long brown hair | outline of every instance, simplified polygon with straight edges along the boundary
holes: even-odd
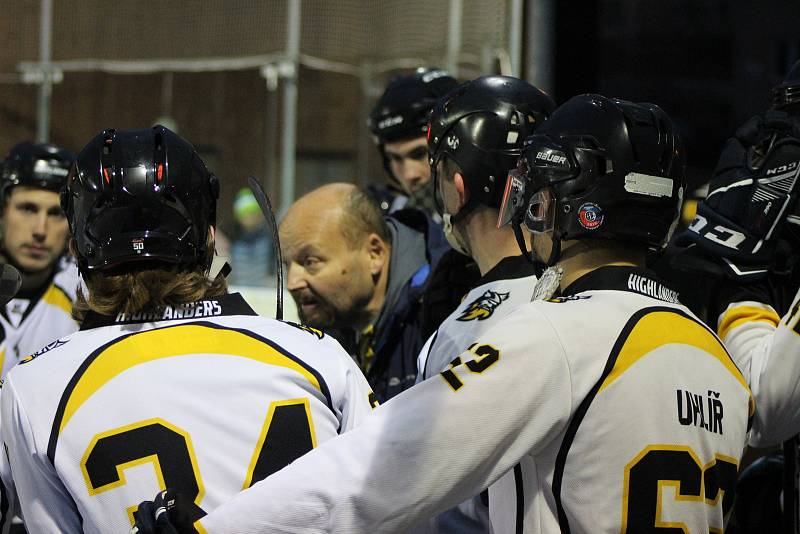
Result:
[[[168,306],[172,307],[197,301],[204,298],[216,297],[227,293],[227,280],[221,276],[211,280],[204,265],[175,265],[162,262],[144,262],[140,264],[131,264],[107,271],[91,273],[84,276],[84,282],[89,295],[84,294],[83,289],[79,289],[72,314],[77,321],[81,323],[89,311],[104,315],[148,313],[158,313]],[[213,243],[209,250],[213,253]]]

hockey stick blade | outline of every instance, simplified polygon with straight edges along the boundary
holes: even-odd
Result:
[[[276,310],[276,319],[283,320],[283,273],[282,269],[283,265],[277,222],[269,199],[260,183],[252,175],[248,179],[248,184],[261,210],[264,217],[271,226],[272,232],[273,245],[275,250],[277,287]]]

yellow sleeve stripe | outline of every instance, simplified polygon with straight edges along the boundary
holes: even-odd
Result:
[[[754,321],[765,322],[777,327],[780,321],[778,314],[771,307],[759,307],[748,305],[743,305],[730,308],[723,313],[718,325],[717,333],[721,339],[725,339],[732,330],[743,324]]]
[[[755,406],[751,392],[741,373],[734,363],[721,343],[708,329],[686,316],[670,311],[659,311],[650,313],[642,317],[631,330],[618,354],[613,368],[599,388],[598,394],[609,386],[639,360],[658,347],[669,344],[682,344],[696,347],[719,361],[749,394],[750,416],[754,413]]]
[[[44,294],[42,298],[46,303],[59,308],[64,311],[67,315],[71,316],[72,310],[72,302],[66,294],[59,288],[55,284],[51,284],[47,291]]]
[[[322,391],[319,381],[311,371],[293,359],[265,343],[240,331],[197,325],[181,325],[142,332],[124,338],[108,347],[94,358],[78,379],[67,400],[58,430],[59,434],[85,401],[112,379],[134,366],[159,359],[199,354],[214,354],[248,358],[270,365],[285,367],[300,374],[318,390]]]

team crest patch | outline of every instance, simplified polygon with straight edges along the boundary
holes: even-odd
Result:
[[[578,216],[580,225],[587,229],[593,230],[602,225],[604,218],[603,210],[597,205],[593,203],[584,203],[579,209]]]
[[[458,321],[484,320],[490,317],[494,311],[501,303],[509,298],[509,292],[503,293],[487,290],[485,293],[469,304],[460,317],[457,318]]]

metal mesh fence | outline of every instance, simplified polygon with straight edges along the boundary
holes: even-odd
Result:
[[[98,0],[60,0],[53,5],[52,61],[60,68],[67,70],[95,70],[115,72],[143,72],[157,70],[232,70],[257,66],[284,54],[287,40],[287,0],[205,0],[113,2]],[[413,64],[443,64],[445,60],[451,3],[447,0],[336,0],[301,0],[300,52],[305,59],[336,63],[355,74],[366,62],[381,71]],[[507,47],[507,0],[463,0],[461,51],[458,59],[473,69],[479,69],[483,58]],[[13,73],[20,64],[31,69],[38,58],[40,1],[36,0],[17,0],[6,4],[0,22],[0,73]]]
[[[0,16],[0,74],[8,75],[16,72],[18,62],[28,60],[37,60],[39,52],[39,36],[40,0],[20,0],[13,2],[5,2],[2,7],[2,16]]]
[[[174,121],[180,132],[195,143],[218,174],[228,178],[222,201],[227,202],[249,173],[262,177],[272,195],[278,193],[283,124],[281,78],[275,91],[268,91],[259,70],[286,60],[291,0],[143,0],[110,2],[106,0],[52,0],[52,64],[58,76],[52,90],[49,139],[76,151],[100,129],[145,127],[166,116]],[[365,114],[392,75],[419,66],[459,66],[462,79],[493,70],[497,59],[508,53],[509,0],[300,0],[299,49],[296,192],[301,193],[327,180],[364,181],[382,180],[383,168],[365,129]],[[0,11],[0,152],[22,139],[32,139],[37,131],[37,85],[21,83],[35,81],[39,71],[42,0],[11,0]],[[451,16],[454,5],[460,5],[457,21]],[[461,27],[453,38],[452,24]]]
[[[111,2],[99,0],[60,0],[54,4],[53,60],[88,59],[142,61],[158,59],[230,58],[262,55],[282,51],[285,41],[286,3],[278,1],[200,0],[165,2],[154,0],[141,0],[133,2]]]

